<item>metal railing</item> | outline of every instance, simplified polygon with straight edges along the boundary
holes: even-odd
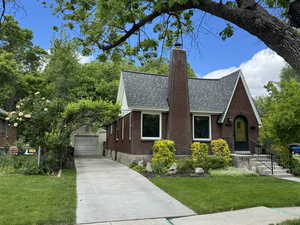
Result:
[[[250,147],[249,145],[252,154],[254,155],[256,160],[258,161],[267,168],[270,169],[272,175],[274,175],[275,166],[277,161],[277,159],[276,155],[271,149],[256,142],[252,141],[250,141]]]

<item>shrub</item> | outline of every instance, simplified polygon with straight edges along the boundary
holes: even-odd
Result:
[[[134,163],[129,166],[129,167],[139,173],[146,171],[145,170],[145,168],[135,163]]]
[[[296,159],[293,159],[292,164],[291,172],[296,176],[300,176],[300,161]]]
[[[206,171],[208,171],[210,169],[219,169],[227,167],[227,162],[225,158],[222,156],[211,155],[207,156],[204,166],[202,168]]]
[[[230,154],[231,154],[228,144],[224,139],[216,139],[211,141],[211,149],[214,155],[219,156],[225,157],[224,158],[226,162],[228,166],[229,164],[229,163],[232,159]]]
[[[174,141],[168,140],[156,140],[152,148],[153,153],[152,158],[152,167],[154,172],[157,173],[165,173],[165,172],[170,165],[175,161],[175,154],[176,148],[175,150],[175,145]]]
[[[274,146],[273,144],[272,149],[273,149],[275,154],[278,159],[278,161],[279,165],[285,168],[291,168],[292,166],[292,159],[291,154],[288,148],[284,146],[280,146],[278,145]]]
[[[179,160],[176,161],[177,167],[178,172],[181,173],[185,173],[192,172],[194,168],[193,167],[193,161],[191,157],[189,157]]]
[[[195,142],[191,144],[192,159],[194,167],[202,167],[203,169],[203,166],[202,166],[205,162],[208,155],[208,145],[204,143],[196,142]]]
[[[45,173],[45,171],[43,167],[38,167],[37,162],[37,158],[34,156],[1,156],[0,159],[0,168],[3,173],[17,173],[27,175],[33,175],[38,174]]]

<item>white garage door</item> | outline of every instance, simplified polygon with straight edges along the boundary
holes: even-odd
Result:
[[[97,156],[98,154],[97,150],[98,136],[84,136],[76,135],[75,138],[75,148],[74,155],[77,156]]]

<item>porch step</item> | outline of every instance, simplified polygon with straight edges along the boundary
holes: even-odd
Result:
[[[261,175],[265,176],[284,177],[293,177],[293,175],[289,173],[289,169],[286,169],[278,165],[278,163],[274,162],[273,163],[273,176],[271,168],[272,164],[271,159],[267,156],[260,155],[259,157],[255,157],[255,156],[251,159],[250,160],[252,164],[256,169],[256,172]]]

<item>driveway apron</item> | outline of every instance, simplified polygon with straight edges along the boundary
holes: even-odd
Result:
[[[109,159],[100,159],[78,158],[75,161],[77,173],[77,224],[118,221],[157,218],[170,218],[195,215],[193,211],[185,206],[150,182],[149,180],[138,173],[121,164]]]

